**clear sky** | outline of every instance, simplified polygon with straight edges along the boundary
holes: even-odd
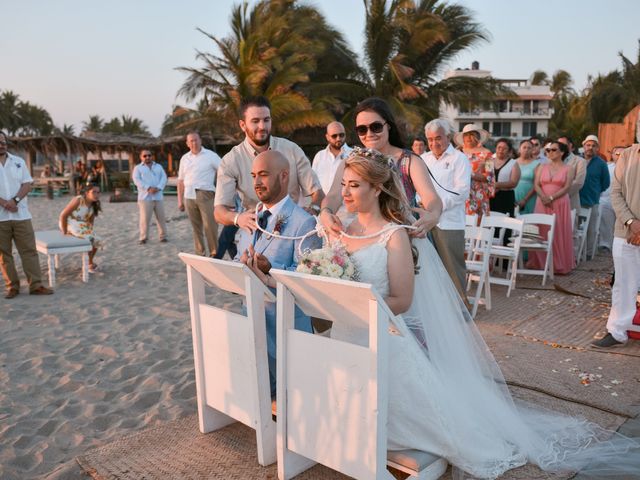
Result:
[[[185,78],[175,67],[196,65],[195,50],[213,50],[212,42],[195,30],[197,26],[217,36],[227,35],[231,7],[237,0],[183,0],[179,2],[164,0],[0,0],[2,23],[0,38],[0,90],[12,90],[25,100],[45,108],[51,114],[56,125],[74,124],[78,133],[89,115],[97,114],[106,119],[124,114],[141,118],[154,134],[158,135],[164,117],[179,100],[175,94]],[[588,74],[605,73],[620,67],[619,50],[636,62],[640,35],[640,1],[634,0],[455,0],[475,11],[475,17],[491,35],[491,40],[460,56],[450,67],[468,67],[474,59],[499,78],[527,78],[537,68],[552,74],[556,69],[565,69],[573,75],[576,89],[585,88]],[[364,22],[363,0],[316,0],[311,2],[323,11],[331,24],[343,32],[355,51],[361,53]]]

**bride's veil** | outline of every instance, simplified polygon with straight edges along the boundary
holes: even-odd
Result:
[[[640,442],[604,429],[583,419],[570,417],[535,407],[513,399],[499,368],[473,321],[470,317],[432,245],[425,239],[414,239],[413,243],[418,253],[418,265],[412,306],[402,317],[431,363],[438,378],[438,395],[445,395],[438,403],[443,406],[436,414],[442,416],[442,424],[447,430],[442,441],[451,443],[447,449],[451,454],[450,461],[461,469],[486,478],[496,477],[506,470],[530,462],[548,471],[580,471],[598,478],[608,475],[640,474]],[[476,447],[484,453],[476,458],[466,450],[458,448],[460,444],[470,439],[487,438],[487,443]]]

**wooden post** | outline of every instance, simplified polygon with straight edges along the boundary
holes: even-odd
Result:
[[[168,170],[167,174],[170,175],[172,174],[173,170],[173,156],[171,151],[169,151],[168,155],[167,153],[168,163]]]
[[[135,166],[135,155],[134,151],[129,151],[128,154],[129,173],[129,177],[132,178],[133,171]]]
[[[27,166],[32,177],[33,177],[33,168],[36,162],[37,156],[37,154],[35,150],[31,148],[29,148],[27,152]]]

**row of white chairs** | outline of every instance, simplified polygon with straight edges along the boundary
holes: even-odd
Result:
[[[471,315],[475,317],[479,305],[484,304],[487,309],[491,309],[491,299],[490,284],[498,284],[508,286],[507,297],[516,286],[517,274],[542,275],[542,285],[546,284],[547,278],[553,279],[553,239],[555,227],[555,215],[537,214],[523,214],[514,219],[501,212],[491,212],[489,216],[483,216],[479,226],[477,226],[477,215],[468,215],[466,221],[465,238],[467,277],[467,291],[471,290],[472,284],[476,283],[476,290],[469,300],[473,305]],[[522,254],[526,251],[537,251],[546,253],[546,261],[542,271],[525,268]],[[543,239],[539,234],[539,226],[548,226],[547,238]],[[505,276],[497,276],[496,272],[503,272],[502,265],[505,261],[507,265]],[[505,237],[508,231],[510,236],[505,243]]]

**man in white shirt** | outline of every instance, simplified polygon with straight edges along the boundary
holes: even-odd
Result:
[[[538,136],[534,136],[529,139],[532,146],[532,151],[531,155],[534,160],[538,159],[542,165],[548,162],[548,160],[543,151],[542,141]]]
[[[435,188],[443,203],[443,208],[438,225],[431,232],[435,246],[444,265],[461,297],[468,306],[465,286],[466,268],[464,256],[465,205],[470,192],[471,172],[470,163],[466,156],[451,145],[451,138],[453,131],[451,125],[445,119],[435,119],[425,124],[425,133],[430,152],[423,153],[422,157],[434,178]]]
[[[12,243],[15,243],[29,284],[30,294],[35,295],[48,295],[54,292],[50,289],[44,287],[41,280],[42,276],[32,223],[26,197],[31,189],[33,180],[23,159],[7,152],[7,138],[5,134],[0,132],[0,266],[7,290],[5,298],[10,299],[18,295],[20,291],[20,282],[13,258]]]
[[[327,147],[316,154],[313,161],[312,168],[319,180],[325,195],[329,192],[333,183],[336,172],[339,166],[343,163],[345,158],[348,156],[351,149],[345,142],[346,135],[344,127],[341,122],[334,121],[327,125],[325,137],[328,143]]]
[[[214,152],[202,147],[201,137],[198,132],[190,132],[186,138],[186,143],[190,150],[181,158],[178,176],[178,207],[180,211],[186,210],[192,225],[195,249],[197,255],[206,256],[203,236],[206,236],[209,252],[209,256],[214,257],[216,253],[218,240],[217,225],[213,215],[216,185],[216,175],[221,162],[220,157]]]
[[[138,191],[138,203],[140,219],[139,224],[140,233],[139,238],[139,244],[146,244],[148,237],[148,231],[151,220],[152,214],[155,215],[158,227],[160,242],[167,242],[166,235],[166,226],[163,199],[163,190],[166,186],[167,178],[165,171],[160,164],[154,162],[152,152],[145,149],[140,154],[141,163],[136,166],[133,171],[133,179]]]

